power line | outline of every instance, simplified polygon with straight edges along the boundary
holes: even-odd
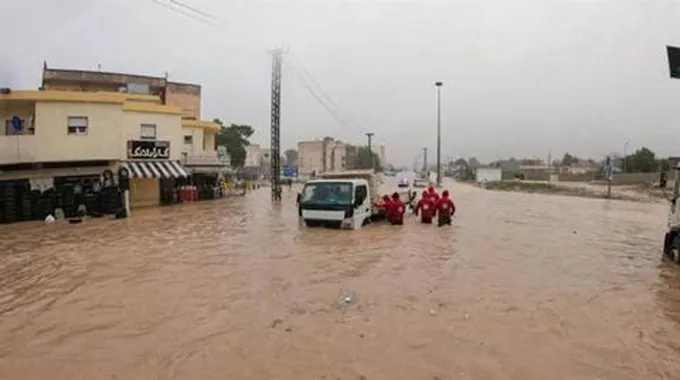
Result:
[[[216,17],[208,13],[184,3],[178,0],[167,0],[170,2],[178,6],[194,12],[195,13],[199,14],[204,17],[211,19],[215,21],[219,21],[220,20]]]
[[[318,84],[307,70],[307,78],[299,71],[304,69],[299,63],[295,63],[290,66],[297,77],[303,85],[324,109],[343,127],[354,129],[355,131],[363,133],[359,128],[352,124],[345,115],[346,115],[336,103],[326,94],[323,91]],[[316,89],[314,85],[314,83],[317,83]]]
[[[214,26],[214,23],[209,21],[204,18],[192,13],[187,12],[178,7],[174,7],[171,5],[160,0],[150,0],[154,3],[167,9],[193,19],[200,22],[205,23],[203,24]]]
[[[294,66],[291,67],[302,85],[304,86],[320,105],[322,105],[331,116],[341,125],[345,127],[350,127],[349,123],[342,117],[335,112],[325,101],[322,97],[318,95],[316,91],[311,86],[300,74]]]
[[[309,71],[305,69],[305,68],[301,63],[299,59],[295,58],[295,56],[291,53],[289,56],[293,62],[302,72],[308,78],[312,85],[316,87],[317,91],[334,107],[339,110],[340,108],[326,93],[321,87]]]

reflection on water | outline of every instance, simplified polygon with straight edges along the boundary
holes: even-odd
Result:
[[[89,220],[81,225],[35,223],[0,227],[0,379],[317,379],[671,379],[680,374],[680,276],[676,267],[659,261],[666,211],[663,205],[483,191],[460,185],[452,188],[460,212],[451,229],[420,225],[409,219],[404,226],[371,225],[359,231],[309,229],[298,226],[294,192],[284,191],[284,205],[271,207],[267,188],[246,198],[140,211],[127,220]],[[340,304],[343,292],[354,294],[350,305]]]

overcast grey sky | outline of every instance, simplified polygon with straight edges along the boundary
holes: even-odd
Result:
[[[611,151],[621,151],[627,139],[631,149],[644,145],[664,155],[679,153],[677,132],[680,125],[680,80],[669,80],[664,45],[680,45],[680,3],[667,1],[504,1],[268,0],[182,0],[221,19],[213,27],[166,9],[149,0],[0,0],[0,85],[34,89],[39,83],[43,58],[52,68],[95,69],[99,62],[104,70],[160,75],[168,71],[172,80],[200,83],[203,87],[203,117],[253,125],[256,129],[254,142],[269,144],[269,93],[271,61],[265,50],[274,45],[287,45],[293,57],[284,62],[282,125],[283,147],[293,147],[298,139],[312,139],[329,135],[347,141],[364,142],[364,131],[376,132],[375,142],[386,144],[390,161],[410,165],[425,145],[435,150],[436,138],[434,80],[443,80],[442,156],[476,156],[483,160],[512,157],[559,155],[566,152],[598,158]],[[341,126],[308,92],[291,66],[295,62],[304,66],[350,122]]]

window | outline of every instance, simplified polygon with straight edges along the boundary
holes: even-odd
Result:
[[[301,203],[316,204],[320,204],[347,205],[351,204],[352,192],[352,184],[345,182],[322,182],[318,183],[308,183],[303,190],[301,198]]]
[[[145,139],[154,140],[156,139],[156,125],[154,124],[141,124],[141,131],[140,135],[141,139]]]
[[[192,144],[193,142],[193,136],[191,135],[185,135],[184,138],[184,143],[187,144]]]
[[[357,185],[355,189],[355,194],[354,198],[355,202],[362,203],[366,198],[368,194],[367,187],[364,185]]]
[[[88,118],[80,116],[68,116],[68,135],[87,135],[88,127]]]
[[[5,126],[4,130],[0,131],[0,135],[35,135],[35,128],[33,115],[28,118],[18,118],[18,121],[15,121],[13,117],[5,120]]]

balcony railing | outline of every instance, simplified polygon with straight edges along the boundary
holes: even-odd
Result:
[[[217,153],[194,154],[190,154],[183,157],[182,163],[187,166],[213,166],[230,167],[230,160],[228,156],[224,156],[218,157]]]

